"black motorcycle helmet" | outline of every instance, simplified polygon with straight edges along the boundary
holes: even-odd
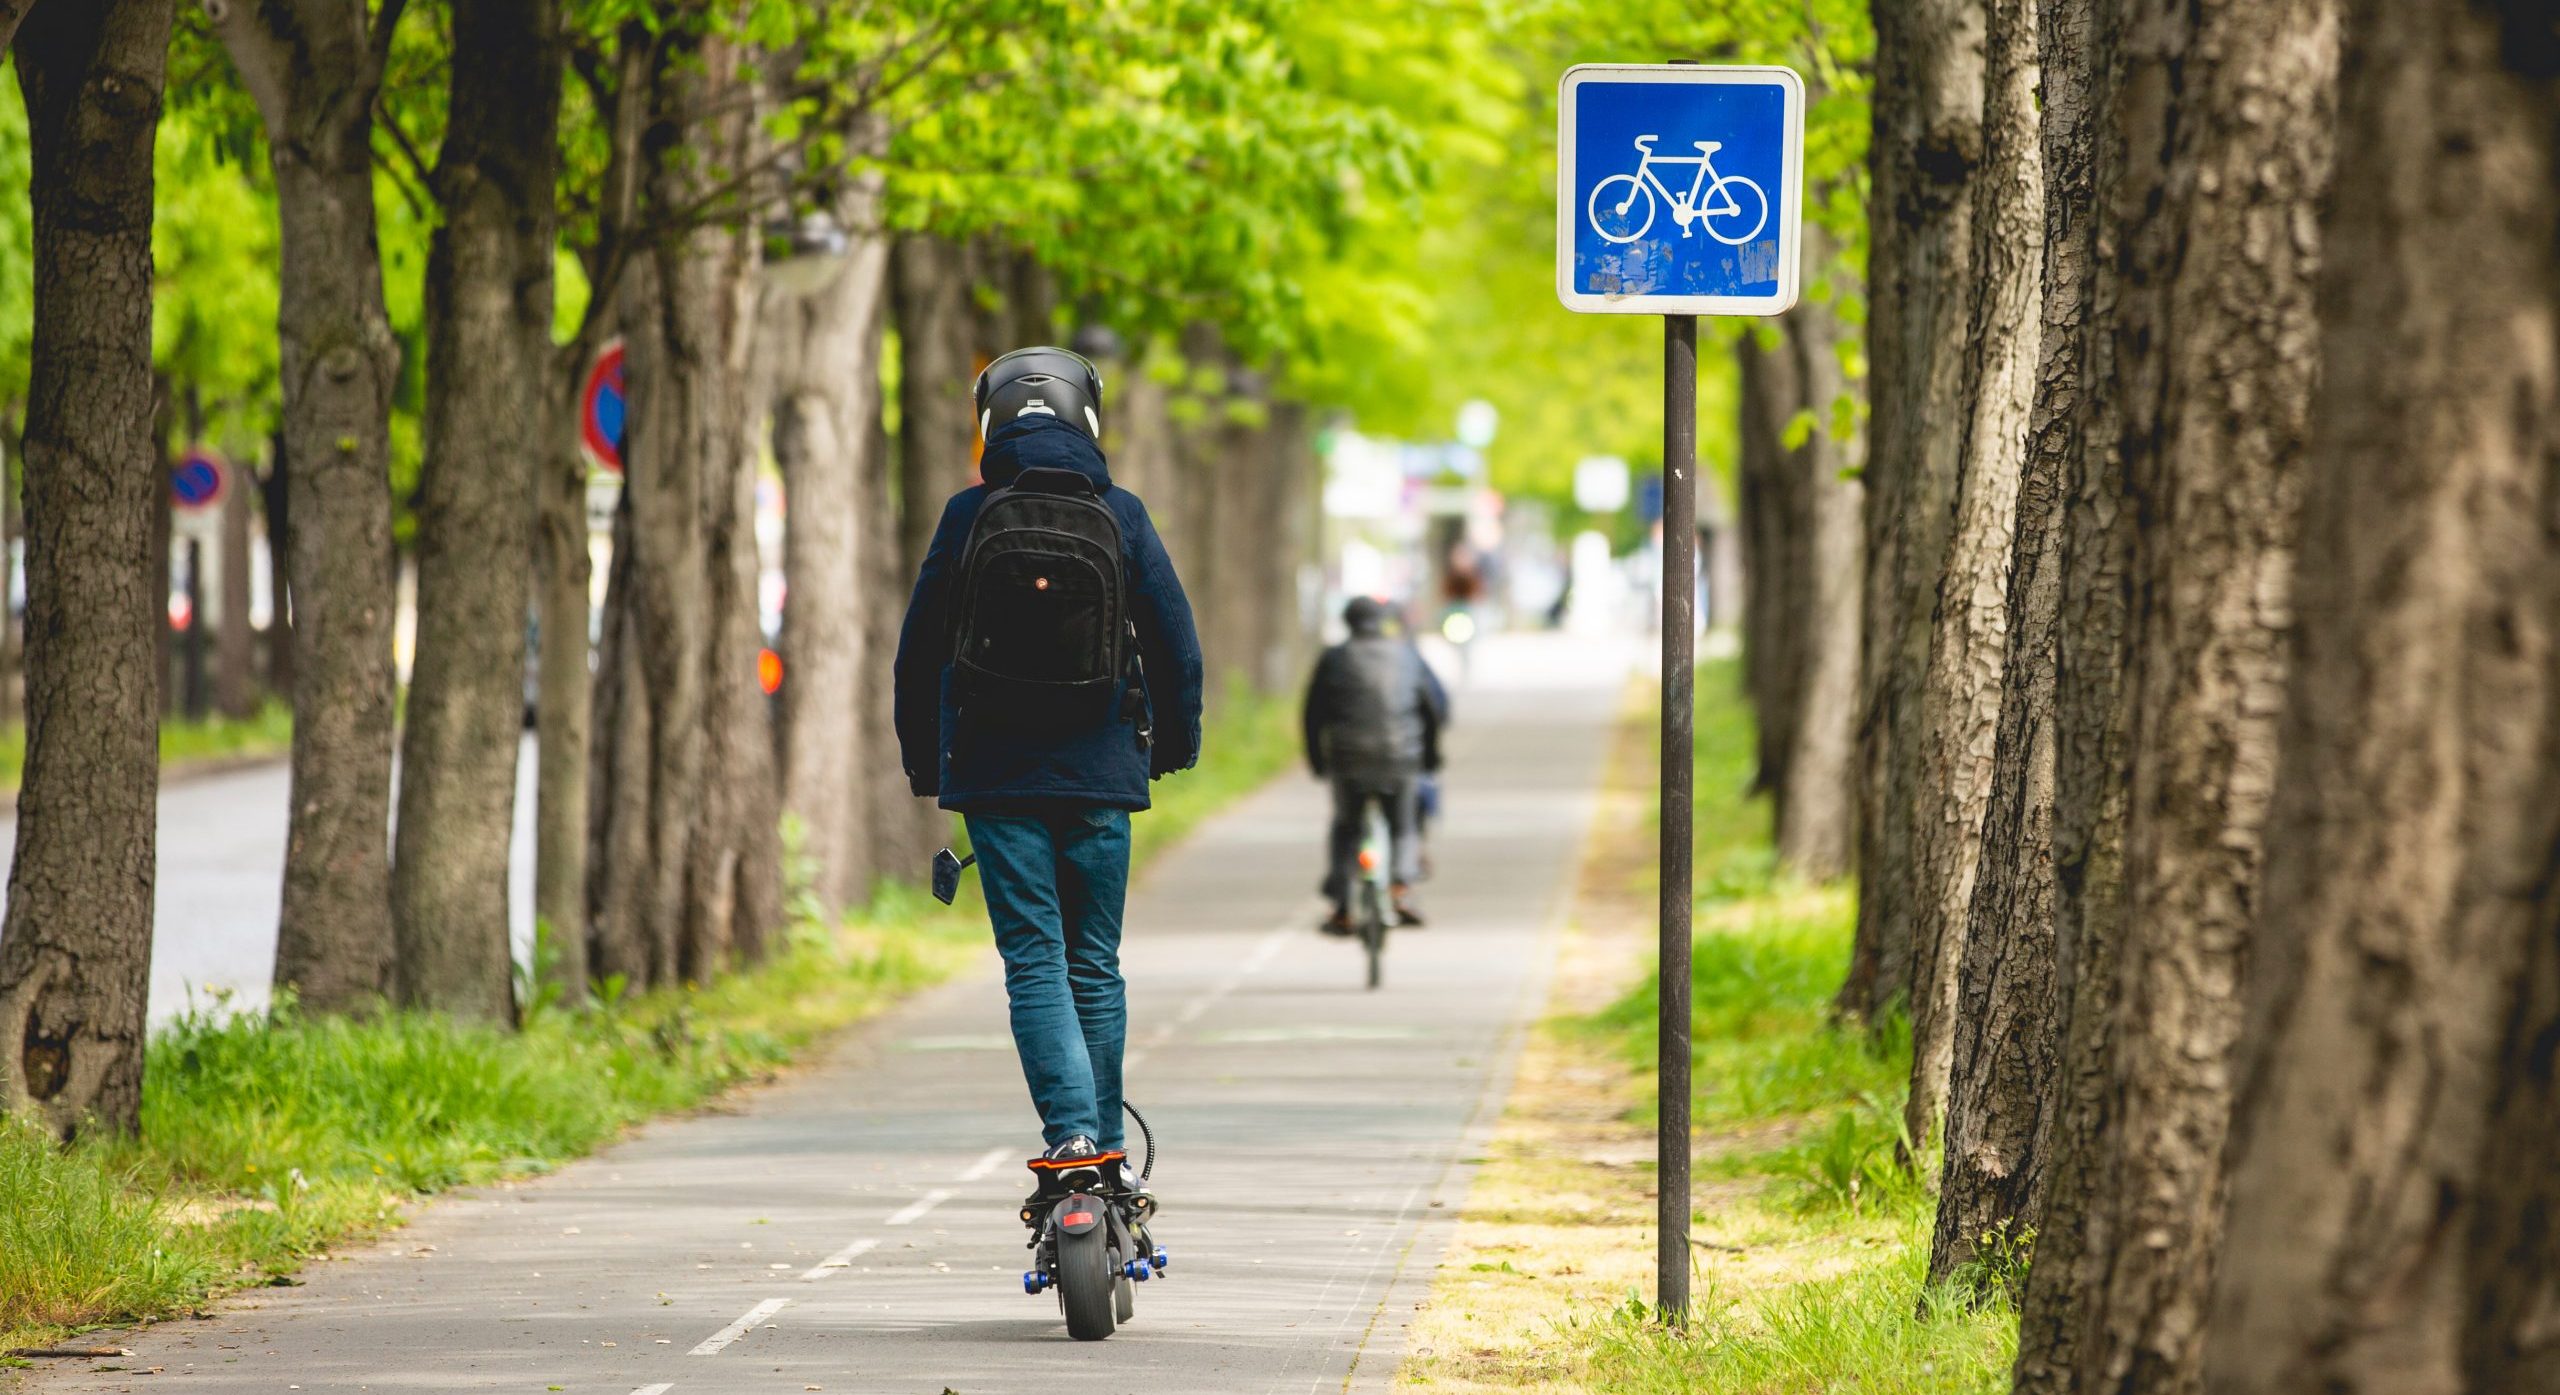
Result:
[[[1103,393],[1101,376],[1090,361],[1071,350],[1047,345],[1016,349],[994,360],[977,378],[974,395],[982,437],[991,434],[995,426],[1028,414],[1048,414],[1079,426],[1098,441]]]

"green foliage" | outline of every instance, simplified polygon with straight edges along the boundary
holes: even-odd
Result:
[[[1876,1211],[1898,1214],[1929,1214],[1934,1200],[1920,1174],[1936,1175],[1925,1160],[1917,1170],[1906,1162],[1913,1150],[1898,1101],[1870,1092],[1842,1108],[1787,1147],[1758,1161],[1764,1168],[1796,1185],[1798,1203],[1807,1210]]]

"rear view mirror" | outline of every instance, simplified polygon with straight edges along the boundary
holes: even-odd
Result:
[[[962,872],[977,860],[974,854],[965,859],[959,857],[952,850],[945,848],[938,852],[933,861],[931,889],[935,898],[945,905],[951,905],[957,896]]]

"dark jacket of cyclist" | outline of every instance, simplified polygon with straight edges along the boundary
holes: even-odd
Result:
[[[1446,691],[1410,640],[1387,632],[1385,606],[1362,596],[1347,604],[1344,615],[1351,637],[1325,651],[1310,682],[1303,710],[1304,737],[1310,769],[1333,783],[1334,811],[1324,892],[1334,907],[1327,929],[1339,932],[1349,929],[1349,905],[1368,808],[1382,807],[1392,836],[1392,890],[1399,918],[1412,925],[1422,923],[1411,889],[1420,878],[1418,803],[1420,777],[1439,766],[1439,736],[1450,715]]]

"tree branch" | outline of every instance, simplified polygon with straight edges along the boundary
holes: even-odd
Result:
[[[377,94],[375,105],[376,124],[389,135],[393,144],[407,164],[407,173],[417,186],[442,203],[442,192],[437,187],[436,171],[428,165],[422,154],[389,105]],[[388,160],[379,162],[398,180],[401,173]],[[426,216],[425,209],[417,208],[421,216]],[[414,196],[411,203],[416,207]]]
[[[368,36],[367,77],[369,86],[378,88],[386,70],[396,29],[408,0],[382,0]]]
[[[204,0],[204,10],[215,34],[231,58],[234,67],[257,108],[271,140],[286,127],[285,93],[277,42],[252,13],[257,0]]]

